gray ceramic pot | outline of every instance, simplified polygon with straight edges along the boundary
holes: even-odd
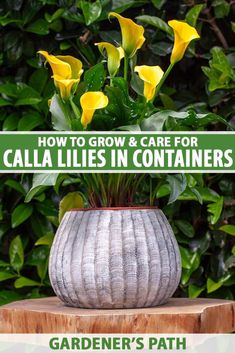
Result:
[[[179,249],[173,233],[168,221],[161,210],[154,208],[110,208],[73,210],[66,213],[59,227],[51,250],[49,266],[49,272],[51,283],[56,294],[63,302],[70,306],[86,308],[132,308],[156,306],[165,303],[174,293],[179,283],[181,272],[181,265]]]

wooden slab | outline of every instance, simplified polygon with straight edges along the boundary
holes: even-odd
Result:
[[[0,307],[0,333],[105,333],[227,333],[235,331],[235,302],[231,301],[214,299],[195,299],[173,298],[166,304],[156,308],[134,309],[106,310],[78,309],[65,306],[60,300],[55,297],[19,301]]]

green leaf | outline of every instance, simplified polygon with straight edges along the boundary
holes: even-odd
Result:
[[[215,17],[219,19],[228,16],[228,15],[230,11],[230,5],[228,1],[226,0],[213,0],[212,3],[212,5],[214,8]]]
[[[235,267],[235,256],[230,256],[230,257],[226,259],[225,264],[225,270],[227,270],[227,272],[230,268]]]
[[[125,96],[122,91],[119,87],[111,87],[107,86],[105,89],[105,93],[106,92],[109,99],[109,104],[106,109],[112,115],[116,116],[120,125],[125,125],[128,121],[130,114],[130,110],[124,97]]]
[[[184,192],[187,186],[187,180],[184,174],[176,174],[174,175],[168,174],[166,179],[168,182],[170,186],[171,192],[168,202],[168,204],[170,204],[176,201],[180,195]]]
[[[235,81],[235,71],[232,67],[227,57],[224,53],[222,48],[216,47],[214,47],[211,51],[212,56],[212,60],[209,61],[209,66],[211,67],[202,67],[202,69],[204,73],[209,79],[209,87],[208,87],[210,91],[214,91],[218,89],[230,89],[230,85]]]
[[[4,99],[0,97],[0,107],[2,107],[12,105],[12,102]]]
[[[210,278],[208,278],[207,281],[207,293],[211,293],[217,290],[218,289],[222,286],[224,281],[222,280],[218,281],[220,282],[215,282]]]
[[[32,286],[41,286],[41,283],[35,281],[25,277],[21,277],[17,279],[14,283],[15,288],[20,288]]]
[[[40,103],[42,100],[42,98],[39,93],[29,86],[26,85],[22,85],[18,87],[19,93],[17,97],[18,98],[15,103],[16,106],[27,105],[34,105]]]
[[[125,131],[141,131],[141,130],[139,125],[124,125],[126,126],[121,126],[117,128],[118,130]]]
[[[188,24],[194,27],[196,27],[197,22],[200,12],[205,8],[205,4],[198,4],[194,6],[187,12],[185,19]]]
[[[185,191],[178,197],[178,200],[185,200],[187,201],[192,200],[199,201],[198,197],[204,202],[216,202],[219,198],[220,196],[213,190],[209,188],[198,187],[194,188],[189,188],[187,187]],[[196,194],[195,192],[196,189]]]
[[[144,84],[143,79],[142,81],[136,73],[132,73],[131,80],[130,85],[131,83],[131,87],[138,95],[143,96],[144,88]]]
[[[0,240],[1,242],[1,238],[5,235],[8,230],[9,232],[10,226],[9,224],[5,224],[0,222]]]
[[[32,23],[27,27],[26,26],[26,31],[40,35],[47,35],[49,32],[48,24],[47,21],[41,18]]]
[[[235,225],[224,225],[220,227],[219,230],[220,230],[230,235],[231,235],[235,236]]]
[[[199,191],[195,188],[191,187],[190,191],[196,196],[197,201],[201,204],[203,204],[203,200],[202,196]]]
[[[166,2],[166,0],[152,0],[152,4],[159,10],[161,9]]]
[[[22,21],[18,19],[8,18],[9,14],[9,13],[8,11],[5,15],[1,16],[0,17],[0,25],[3,26],[3,27],[8,25],[12,23],[19,24],[23,23],[22,22]]]
[[[27,194],[25,200],[25,202],[30,202],[34,196],[45,189],[45,187],[50,186],[54,186],[56,183],[59,173],[52,173],[50,174],[44,173],[40,174],[34,174],[33,179],[33,183],[31,188]]]
[[[59,221],[60,223],[65,213],[70,210],[76,208],[80,208],[84,207],[84,204],[83,199],[80,193],[78,192],[69,192],[61,201],[59,207]]]
[[[0,305],[4,305],[17,300],[23,299],[21,294],[15,292],[11,289],[12,290],[1,290],[0,293]]]
[[[40,265],[46,261],[48,257],[49,253],[49,247],[47,246],[38,246],[40,247],[33,248],[32,252],[28,255],[26,263],[27,265],[36,266]]]
[[[173,33],[171,29],[165,21],[164,21],[160,18],[155,16],[145,15],[140,15],[142,16],[137,16],[136,19],[141,22],[145,24],[147,24],[157,28],[165,32],[170,35]]]
[[[41,281],[45,281],[44,280],[47,274],[48,268],[49,256],[46,261],[41,264],[37,266],[37,272],[41,280]]]
[[[159,95],[162,103],[164,107],[164,108],[172,110],[176,110],[176,106],[174,101],[169,95],[162,93],[159,94]]]
[[[47,199],[42,202],[38,203],[36,203],[36,209],[43,215],[47,217],[57,217],[57,210],[55,208],[54,202],[52,200],[48,199]]]
[[[235,257],[235,244],[232,249],[232,253]]]
[[[157,186],[156,194],[156,198],[158,199],[166,196],[170,194],[171,190],[170,192],[170,185],[168,184],[164,184],[160,185],[158,188]]]
[[[209,218],[212,225],[216,224],[220,217],[221,213],[223,209],[223,206],[224,200],[222,196],[215,202],[207,205],[207,212],[211,214]]]
[[[184,220],[176,220],[175,223],[178,228],[182,233],[190,238],[193,238],[195,234],[194,228],[193,227],[188,221]]]
[[[168,115],[164,114],[161,113],[163,112],[158,112],[145,119],[144,119],[141,125],[141,130],[144,131],[163,131],[163,129],[165,122],[168,117]]]
[[[33,211],[33,206],[28,204],[20,204],[13,210],[11,218],[11,222],[12,228],[15,228],[21,224],[28,219],[31,215]]]
[[[235,33],[235,22],[231,22],[231,27],[233,32]]]
[[[16,276],[16,274],[14,274],[4,271],[0,271],[0,282],[13,278],[17,277]]]
[[[41,114],[35,111],[34,111],[24,114],[23,116],[20,120],[17,127],[18,131],[30,131],[39,126],[43,124],[43,120]]]
[[[25,195],[25,193],[26,193],[24,188],[20,183],[13,179],[8,179],[5,181],[5,185],[6,185],[12,189],[13,189],[20,193],[21,194]]]
[[[81,8],[85,19],[85,22],[87,26],[91,24],[97,20],[100,16],[102,11],[102,7],[101,2],[100,0],[96,0],[95,2],[90,2],[85,0],[81,0],[80,3]]]
[[[10,265],[10,264],[2,260],[0,260],[0,267],[9,267]]]
[[[44,68],[40,68],[36,70],[35,70],[29,79],[29,85],[35,90],[41,94],[43,91],[47,82],[48,78],[48,71]]]
[[[19,120],[20,117],[18,113],[11,113],[4,121],[2,128],[3,131],[13,131],[17,129],[17,127]]]
[[[35,244],[36,246],[41,245],[48,245],[50,247],[52,244],[54,238],[54,234],[53,233],[49,233],[44,236],[38,239],[36,243]]]
[[[24,251],[22,243],[20,236],[16,236],[11,242],[9,249],[9,255],[11,266],[18,272],[20,271],[23,266],[24,262]]]
[[[156,43],[150,44],[149,43],[148,47],[155,55],[160,56],[165,56],[170,54],[172,50],[173,46],[172,42],[168,42],[161,41]],[[171,109],[173,108],[169,108],[167,109]]]
[[[212,63],[214,68],[215,68],[222,73],[228,75],[231,79],[235,79],[235,73],[231,66],[229,61],[222,48],[218,47],[214,47],[211,51],[212,55]]]
[[[60,98],[57,94],[54,94],[54,95],[51,100],[50,107],[50,111],[52,116],[52,120],[53,128],[58,131],[67,131],[71,130],[71,129],[66,118],[63,108],[63,103]]]
[[[199,267],[200,263],[200,255],[199,257],[198,253],[193,253],[187,249],[180,246],[180,251],[182,263],[182,267],[185,269],[189,270],[194,271]]]
[[[65,11],[65,9],[61,8],[59,8],[51,15],[47,13],[45,14],[45,18],[47,21],[47,22],[51,23],[56,20],[60,18],[63,14]]]
[[[104,67],[102,63],[98,63],[85,72],[84,79],[87,89],[87,91],[98,91],[103,87],[105,79],[106,76]]]
[[[189,295],[189,298],[196,298],[203,292],[206,287],[207,286],[202,286],[200,287],[194,284],[189,284],[188,290],[189,292],[188,291]]]
[[[10,97],[15,98],[18,96],[18,88],[16,84],[8,83],[4,84],[1,84],[0,87],[0,93],[2,93]]]

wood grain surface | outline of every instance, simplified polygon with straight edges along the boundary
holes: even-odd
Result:
[[[106,333],[227,333],[235,331],[235,302],[231,301],[215,299],[197,299],[175,298],[170,299],[168,303],[158,307],[138,309],[120,309],[112,310],[80,309],[65,306],[58,298],[54,297],[49,298],[25,300],[16,302],[0,307],[0,333]]]

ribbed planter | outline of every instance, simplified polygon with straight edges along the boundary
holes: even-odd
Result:
[[[59,227],[51,250],[49,266],[49,272],[51,283],[56,294],[63,302],[70,306],[86,308],[128,308],[149,307],[163,304],[173,295],[179,283],[181,272],[181,264],[178,246],[169,223],[161,210],[154,208],[136,208],[93,209],[73,210],[66,213]]]

